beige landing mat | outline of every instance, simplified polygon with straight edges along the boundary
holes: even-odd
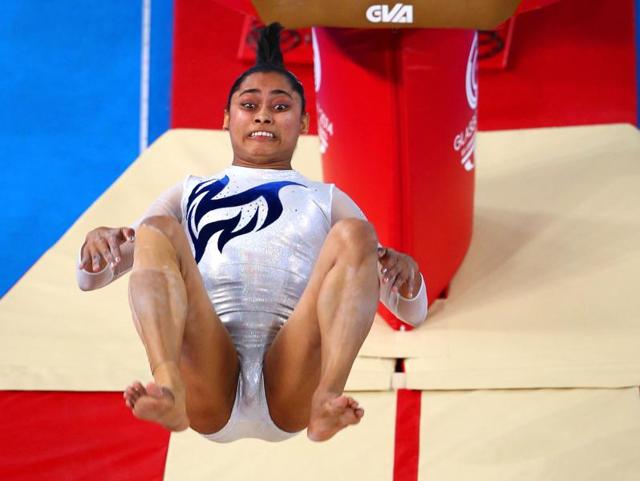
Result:
[[[191,431],[171,435],[164,481],[209,481],[213,480],[236,481],[258,480],[265,481],[297,480],[314,481],[352,481],[356,480],[387,481],[393,479],[394,446],[396,394],[392,392],[380,393],[359,393],[356,397],[367,412],[359,425],[344,430],[326,443],[311,443],[304,433],[282,443],[270,443],[259,440],[245,439],[227,444],[212,443]]]
[[[406,363],[408,389],[518,388],[536,387],[619,387],[640,385],[640,296],[637,289],[640,270],[640,132],[630,125],[596,126],[526,130],[485,133],[478,137],[477,186],[474,234],[470,250],[451,287],[449,299],[432,306],[426,324],[411,333],[393,332],[382,324],[375,325],[376,335],[370,337],[360,354],[413,358]]]
[[[640,260],[640,133],[630,125],[595,126],[499,132],[479,134],[478,171],[475,232],[470,251],[451,288],[450,300],[432,307],[430,317],[424,327],[409,333],[395,332],[378,320],[360,355],[367,357],[407,357],[407,387],[415,389],[443,389],[499,387],[617,387],[640,384],[640,298],[634,291]],[[98,225],[121,225],[135,221],[159,193],[189,173],[205,175],[227,166],[231,153],[227,134],[219,131],[178,130],[168,132],[140,157],[0,301],[0,389],[119,390],[132,379],[148,377],[145,356],[132,325],[126,299],[126,278],[98,291],[83,293],[77,289],[74,270],[77,252],[87,232]],[[304,174],[318,180],[321,176],[316,137],[302,137],[293,164]],[[379,360],[374,360],[364,377],[377,376],[370,389],[390,384],[391,360],[382,368]],[[366,388],[369,381],[360,380],[357,389]]]
[[[145,354],[131,321],[127,300],[127,279],[123,278],[100,290],[82,293],[77,287],[75,273],[78,251],[88,231],[100,225],[114,226],[127,225],[138,219],[157,195],[189,174],[205,175],[224,169],[232,158],[228,134],[222,131],[174,130],[165,134],[146,151],[82,216],[48,252],[38,261],[0,302],[0,389],[119,391],[134,379],[148,379],[149,373]],[[394,360],[358,359],[348,383],[347,389],[390,389]],[[305,136],[300,138],[293,164],[300,172],[314,179],[321,179],[317,137]]]
[[[640,471],[640,397],[637,387],[628,389],[484,391],[450,392],[424,392],[422,397],[420,439],[419,481],[568,481],[598,481],[603,480],[638,481]]]

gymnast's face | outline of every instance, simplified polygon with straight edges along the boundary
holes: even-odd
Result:
[[[229,106],[229,110],[225,110],[223,128],[229,130],[234,156],[233,164],[245,167],[291,169],[291,160],[299,135],[308,133],[309,115],[301,112],[301,97],[291,87],[286,77],[276,72],[257,72],[248,76],[233,95]]]

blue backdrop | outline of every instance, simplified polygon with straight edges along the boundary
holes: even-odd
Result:
[[[143,7],[151,7],[151,37],[149,83],[149,142],[169,127],[169,101],[171,66],[172,0],[156,0],[152,3],[132,0],[88,1],[59,0],[55,2],[32,0],[3,0],[3,13],[0,17],[0,140],[3,167],[0,182],[0,199],[2,203],[2,235],[0,239],[0,296],[4,294],[138,156],[140,147],[141,77],[143,25]]]

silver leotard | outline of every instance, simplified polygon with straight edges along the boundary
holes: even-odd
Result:
[[[331,201],[333,185],[312,181],[292,170],[257,169],[232,166],[209,178],[190,176],[184,181],[182,199],[182,220],[207,291],[217,314],[229,332],[238,352],[241,367],[235,405],[229,422],[222,431],[206,436],[211,440],[225,442],[244,437],[254,437],[275,441],[285,439],[291,435],[277,428],[269,416],[264,390],[263,370],[263,356],[279,330],[292,313],[306,286],[321,248],[331,226]]]
[[[291,314],[307,283],[322,245],[331,226],[340,220],[351,217],[365,219],[364,214],[350,198],[334,185],[311,181],[294,171],[243,168],[233,166],[211,177],[203,178],[190,176],[161,194],[132,227],[136,230],[143,218],[155,215],[168,215],[180,221],[184,226],[210,298],[217,312],[230,333],[240,357],[241,369],[235,403],[230,421],[221,431],[206,436],[211,440],[223,442],[245,437],[255,437],[275,441],[292,436],[279,429],[270,418],[266,401],[262,373],[262,358],[278,331]],[[420,291],[410,300],[392,291],[390,283],[380,282],[380,299],[396,316],[415,326],[423,322],[427,315],[426,284],[421,274]],[[116,267],[106,266],[102,271],[94,273],[77,267],[78,285],[84,290],[93,290],[106,286],[130,270],[133,263],[134,243],[127,242],[121,246],[122,260]],[[382,277],[380,263],[377,276]],[[78,262],[82,256],[81,248],[78,253]]]

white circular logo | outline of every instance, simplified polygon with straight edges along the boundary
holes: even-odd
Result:
[[[471,109],[476,109],[478,101],[478,92],[477,69],[478,45],[478,35],[475,31],[468,59],[466,73],[466,93],[468,104]]]
[[[312,27],[311,31],[312,37],[312,44],[314,55],[314,79],[315,91],[319,92],[321,85],[321,64],[319,47],[316,35],[316,29]]]

